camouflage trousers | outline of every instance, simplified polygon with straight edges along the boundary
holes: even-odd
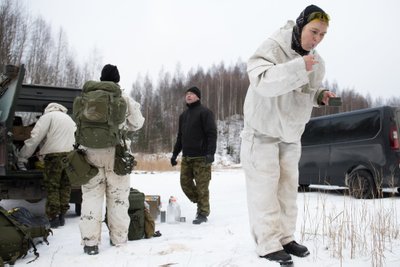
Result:
[[[180,181],[181,187],[186,196],[194,203],[197,203],[197,213],[206,216],[210,215],[209,192],[209,185],[211,178],[211,164],[207,164],[205,161],[205,157],[182,157],[181,168]]]
[[[52,153],[46,155],[44,159],[45,164],[44,175],[44,184],[47,191],[46,214],[50,220],[56,217],[60,214],[65,214],[69,209],[69,203],[71,190],[71,186],[67,175],[64,169],[63,161],[62,160],[66,157],[67,153]]]
[[[110,241],[117,246],[126,243],[128,239],[128,234],[130,219],[128,214],[130,185],[130,175],[124,175],[120,176],[114,173],[115,146],[106,148],[87,148],[87,155],[88,161],[99,169],[99,173],[86,184],[82,185],[82,204],[81,217],[79,225],[81,233],[81,244],[88,246],[100,245],[102,230],[104,199],[107,211],[107,224],[109,229]]]

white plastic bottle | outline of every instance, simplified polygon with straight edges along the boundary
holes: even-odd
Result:
[[[169,200],[169,203],[167,209],[167,223],[176,223],[180,222],[181,212],[180,207],[175,197],[171,196]]]

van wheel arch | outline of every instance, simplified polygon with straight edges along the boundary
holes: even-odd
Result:
[[[357,167],[351,171],[348,175],[347,180],[347,184],[349,188],[349,194],[354,197],[358,199],[369,199],[378,197],[380,189],[379,191],[376,185],[374,177],[371,171],[367,168]]]

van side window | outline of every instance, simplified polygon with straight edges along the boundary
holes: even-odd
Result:
[[[329,136],[330,142],[333,143],[353,141],[357,141],[361,140],[370,139],[376,136],[380,129],[380,111],[372,111],[366,113],[356,114],[352,116],[344,116],[332,118]]]
[[[305,146],[354,141],[374,138],[379,133],[381,126],[381,118],[379,110],[369,112],[357,114],[350,116],[339,116],[328,119],[314,119],[308,122],[302,137],[302,145]]]
[[[307,123],[305,130],[302,136],[301,142],[303,146],[318,145],[327,143],[327,136],[329,136],[329,120],[323,120],[315,119],[317,120],[312,120]]]

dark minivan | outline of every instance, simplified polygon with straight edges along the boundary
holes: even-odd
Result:
[[[371,108],[312,118],[307,124],[301,140],[302,144],[302,154],[299,166],[299,185],[303,187],[313,184],[348,186],[350,194],[357,198],[373,198],[379,196],[382,188],[399,187],[400,183],[399,177],[400,149],[398,136],[400,123],[400,107],[382,106],[384,107]]]
[[[30,132],[38,118],[42,113],[44,106],[51,102],[56,102],[68,108],[68,112],[72,113],[72,106],[74,98],[81,93],[81,89],[22,84],[25,72],[24,65],[18,66],[8,65],[6,66],[0,66],[0,199],[24,199],[31,202],[35,202],[46,197],[46,193],[43,183],[43,168],[38,159],[34,157],[30,157],[27,171],[19,170],[17,166],[17,152],[23,145],[25,140],[30,138]],[[70,203],[75,203],[75,212],[80,215],[81,205],[81,191],[79,187],[77,188],[72,188]]]

